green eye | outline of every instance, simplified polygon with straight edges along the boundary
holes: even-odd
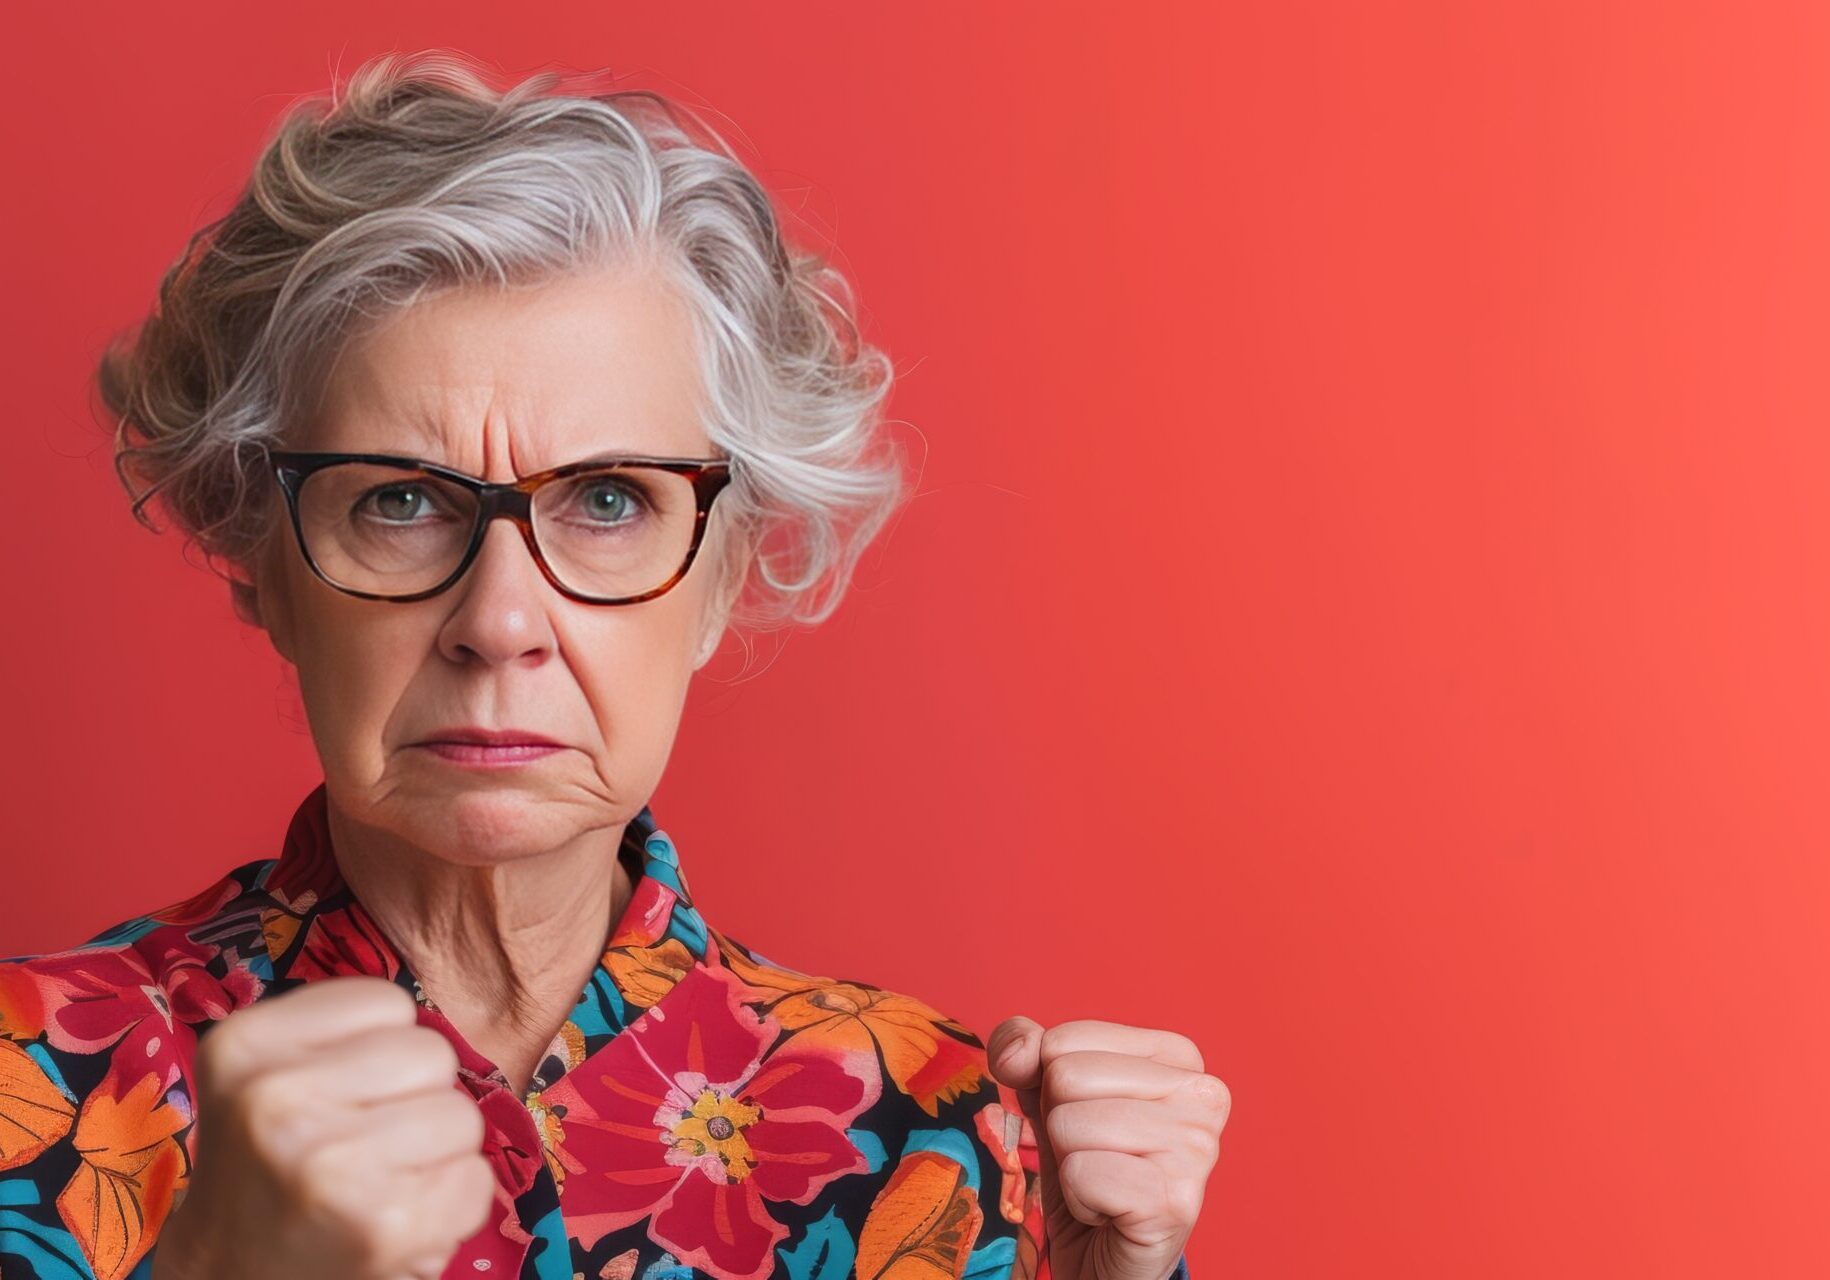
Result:
[[[579,515],[579,522],[588,528],[620,529],[638,522],[651,512],[652,505],[638,484],[622,480],[594,479],[579,485],[573,505]]]

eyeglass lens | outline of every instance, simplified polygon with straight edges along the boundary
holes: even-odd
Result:
[[[471,540],[479,512],[478,496],[459,485],[426,473],[367,462],[347,462],[321,468],[305,478],[297,497],[300,526],[309,555],[327,577],[345,588],[381,595],[407,595],[435,587],[455,570]],[[626,465],[587,471],[550,482],[535,493],[531,510],[534,537],[555,575],[573,592],[604,598],[638,595],[657,589],[680,569],[690,551],[697,517],[696,489],[688,476],[650,467]]]

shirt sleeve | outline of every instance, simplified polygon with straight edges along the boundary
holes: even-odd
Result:
[[[185,1142],[191,1109],[174,1042],[187,1033],[162,1017],[163,988],[149,996],[155,981],[126,947],[112,946],[0,960],[0,1276],[7,1280],[146,1280],[152,1242],[189,1168]]]
[[[76,1179],[82,1163],[72,1143],[78,1104],[60,1089],[60,1076],[42,1044],[0,1040],[0,1275],[10,1280],[96,1280],[88,1258],[61,1215],[57,1200]]]

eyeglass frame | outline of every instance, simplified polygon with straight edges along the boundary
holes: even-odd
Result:
[[[315,575],[331,587],[357,598],[408,604],[441,594],[459,580],[475,560],[491,522],[504,517],[514,522],[544,578],[564,596],[582,603],[610,606],[640,603],[670,591],[691,569],[703,539],[713,502],[733,478],[731,460],[619,454],[606,454],[563,464],[507,482],[490,482],[449,467],[408,456],[374,453],[280,450],[263,447],[286,500],[299,551]],[[298,498],[304,483],[314,472],[349,462],[385,465],[442,479],[470,491],[478,503],[469,544],[454,570],[443,581],[428,589],[403,595],[372,593],[346,586],[330,578],[311,555],[302,526]],[[533,532],[531,506],[534,494],[548,483],[589,471],[610,471],[629,467],[657,469],[685,476],[693,484],[696,506],[693,533],[683,562],[671,577],[654,589],[627,597],[599,598],[576,591],[561,581],[547,560]]]

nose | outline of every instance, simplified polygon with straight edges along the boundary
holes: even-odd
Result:
[[[494,666],[515,661],[539,662],[551,653],[557,644],[547,606],[557,594],[541,572],[514,522],[504,519],[491,520],[475,559],[446,595],[456,604],[440,631],[439,646],[446,656],[459,663],[479,660]]]

